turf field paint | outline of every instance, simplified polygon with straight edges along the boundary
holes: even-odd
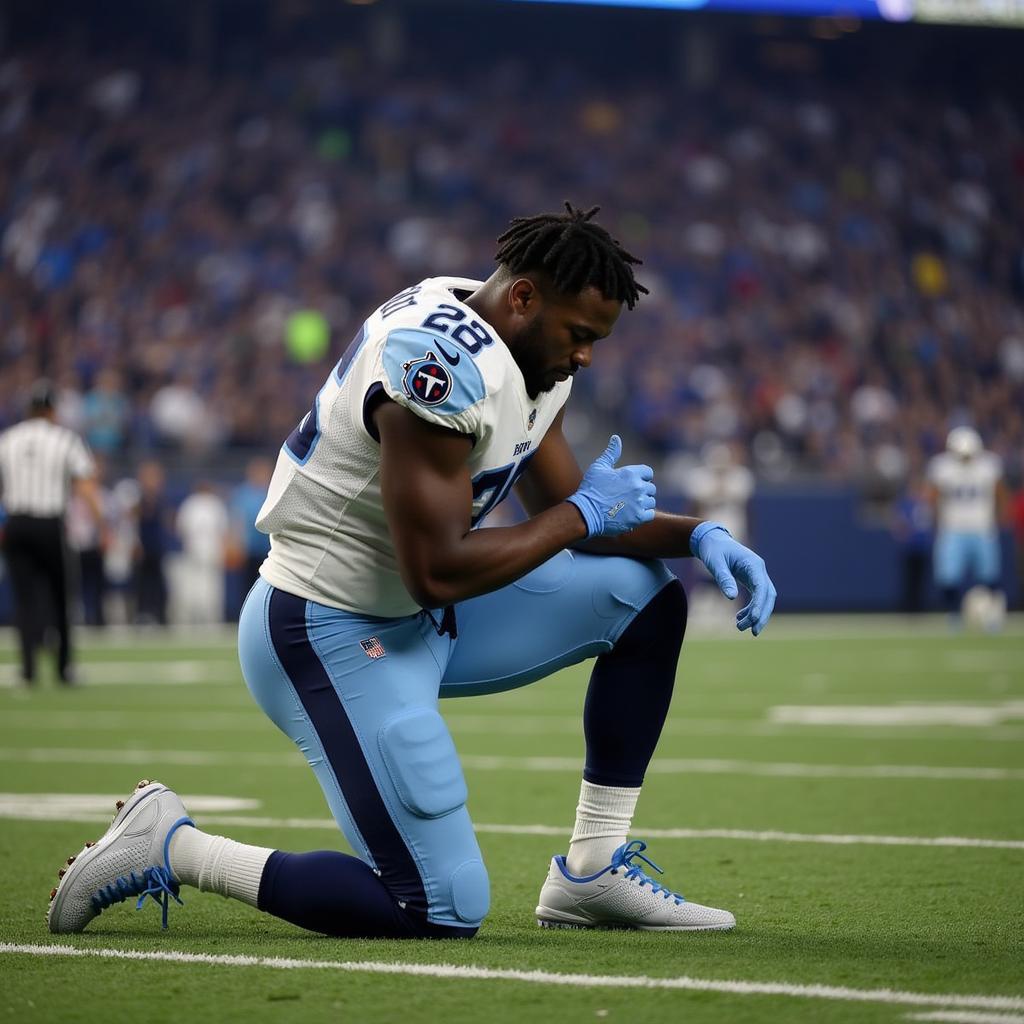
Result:
[[[826,985],[710,979],[689,977],[656,977],[641,975],[596,975],[485,968],[459,965],[361,961],[334,961],[156,951],[85,948],[57,944],[47,945],[0,943],[0,954],[19,954],[32,956],[73,957],[244,967],[260,967],[283,970],[324,970],[451,979],[508,981],[587,988],[660,989],[715,992],[734,995],[784,996],[836,1001],[991,1010],[1024,1010],[1024,996],[996,996],[977,994],[943,994],[881,989],[860,989]]]
[[[1024,1016],[1016,1014],[1008,1014],[955,1010],[948,1010],[909,1014],[905,1016],[905,1020],[928,1022],[946,1022],[946,1024],[1024,1024]]]
[[[0,793],[0,817],[18,818],[22,815],[45,820],[75,820],[76,815],[97,815],[110,819],[115,801],[123,799],[125,794],[118,795],[67,793]],[[187,799],[191,809],[200,812],[234,812],[256,810],[262,805],[259,800],[217,795],[187,795],[182,798]]]
[[[118,733],[138,725],[138,713],[115,708],[68,711],[53,710],[47,711],[14,708],[4,712],[0,730],[17,731],[23,728],[51,731],[80,731],[85,727],[94,735],[105,732]],[[512,735],[566,735],[578,737],[582,728],[580,715],[520,714],[479,714],[447,713],[448,708],[442,708],[448,726],[455,734]],[[749,736],[788,737],[837,736],[835,725],[825,724],[818,727],[801,721],[775,722],[747,719],[703,718],[681,717],[667,721],[663,734],[670,736],[723,736],[739,738]],[[205,710],[201,713],[162,712],[160,722],[167,731],[177,733],[195,733],[248,731],[264,734],[267,730],[266,719],[258,709],[244,703],[244,697],[240,694],[238,710]],[[987,741],[1017,742],[1024,739],[1024,727],[991,725],[986,722],[958,722],[955,727],[942,723],[907,726],[847,727],[840,735],[845,739],[866,739],[899,742],[908,739],[934,739],[946,734],[935,732],[936,728],[952,729],[963,739],[960,726],[972,725],[985,730],[982,738]]]
[[[647,829],[639,826],[633,831],[647,839],[712,839],[829,845],[857,845],[1024,850],[1024,840],[953,836],[932,837],[842,834],[817,834],[729,829]],[[55,820],[88,824],[109,823],[110,814],[37,800],[36,794],[0,794],[0,818],[19,820]],[[210,826],[292,830],[337,831],[336,822],[325,818],[283,818],[215,813],[198,814],[200,827]],[[566,838],[568,831],[567,827],[536,824],[475,823],[477,833],[519,836],[549,836]],[[232,798],[204,797],[184,797],[195,808],[195,801],[213,801]],[[110,805],[117,797],[112,795],[100,798]],[[258,803],[252,800],[237,803]]]
[[[1024,719],[1024,700],[1009,700],[985,704],[921,702],[915,703],[875,705],[784,705],[772,707],[769,712],[770,721],[779,724],[850,726],[901,726],[912,725],[985,726],[999,725],[1007,721]]]
[[[649,767],[648,774],[684,775],[733,775],[782,778],[913,779],[980,781],[1024,781],[1024,769],[992,767],[900,765],[843,765],[802,762],[764,762],[729,759],[686,759],[656,758]],[[299,754],[279,753],[167,750],[122,750],[0,747],[0,762],[35,763],[213,766],[286,767],[306,768],[306,763]],[[464,769],[480,771],[579,772],[582,764],[578,757],[530,757],[463,755],[460,759]]]

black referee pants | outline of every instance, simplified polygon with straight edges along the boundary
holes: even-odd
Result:
[[[47,603],[59,635],[58,672],[62,681],[69,681],[70,645],[68,610],[68,564],[62,519],[11,514],[5,525],[3,549],[13,586],[16,624],[20,641],[23,679],[28,682],[35,680],[35,651],[42,643],[47,623]]]

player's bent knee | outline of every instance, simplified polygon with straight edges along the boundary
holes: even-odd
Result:
[[[611,564],[601,568],[600,585],[615,602],[639,611],[669,583],[677,579],[662,561],[650,559],[615,558],[606,560]]]
[[[490,901],[489,877],[483,862],[478,859],[470,859],[459,865],[452,873],[449,880],[449,894],[453,910],[460,921],[478,928],[489,911]]]
[[[644,606],[616,642],[615,651],[628,655],[634,652],[648,650],[667,644],[680,644],[684,636],[687,622],[688,606],[685,590],[678,579],[673,578],[658,591]]]
[[[417,708],[392,716],[381,727],[378,734],[378,746],[395,792],[405,809],[417,818],[427,820],[443,819],[464,808],[468,792],[453,741],[441,716],[433,708]],[[489,910],[490,895],[488,874],[480,856],[467,820],[464,827],[455,827],[441,857],[430,865],[434,881],[431,886],[429,935],[451,934],[475,933]]]
[[[652,602],[656,600],[665,612],[675,621],[685,626],[688,610],[688,601],[685,589],[678,578],[673,578],[652,598]]]
[[[418,817],[430,819],[442,817],[462,807],[467,800],[468,792],[453,742],[441,716],[434,709],[418,708],[389,718],[379,730],[378,741],[380,752],[398,796],[405,808]]]

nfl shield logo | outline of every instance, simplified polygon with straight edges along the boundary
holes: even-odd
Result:
[[[528,419],[528,425],[527,423],[528,430],[532,430],[535,424],[537,415],[537,409],[532,410]]]
[[[360,641],[360,645],[368,657],[372,659],[377,659],[386,656],[386,652],[379,638],[374,636]]]

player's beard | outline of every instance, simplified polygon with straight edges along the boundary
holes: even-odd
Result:
[[[517,340],[514,358],[522,373],[528,395],[534,401],[540,393],[552,390],[557,382],[553,378],[553,371],[547,364],[544,336],[545,332],[541,317],[539,316],[521,331]]]

